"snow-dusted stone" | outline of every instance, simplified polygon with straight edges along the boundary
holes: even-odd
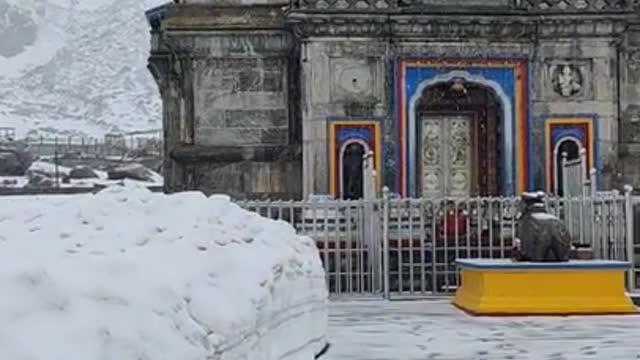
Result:
[[[69,177],[72,179],[84,179],[97,178],[99,177],[96,173],[95,171],[88,167],[84,166],[77,166],[72,169],[69,173]]]
[[[518,260],[533,261],[547,261],[551,262],[568,261],[571,248],[572,238],[564,223],[558,218],[552,214],[546,213],[546,207],[544,203],[544,193],[539,192],[535,193],[525,193],[520,197],[522,198],[521,207],[522,215],[519,220],[516,230],[516,236],[520,243]]]
[[[12,152],[4,152],[0,151],[0,176],[17,176],[24,175],[24,170],[17,156]]]
[[[55,184],[55,180],[45,174],[40,173],[36,172],[29,172],[27,178],[28,176],[28,181],[25,187],[30,188],[52,188]]]
[[[34,159],[32,154],[29,151],[27,146],[20,142],[16,142],[11,145],[3,144],[0,148],[0,176],[20,176],[25,175],[25,173],[30,166]]]
[[[35,173],[39,174],[44,175],[51,178],[60,177],[68,177],[71,170],[70,168],[58,165],[57,167],[54,163],[42,161],[36,161],[32,163],[27,171],[27,176],[30,176]]]
[[[133,163],[134,164],[128,164],[116,167],[113,169],[108,171],[108,180],[120,180],[126,178],[136,180],[152,182],[154,180],[153,173],[149,169],[142,165]]]

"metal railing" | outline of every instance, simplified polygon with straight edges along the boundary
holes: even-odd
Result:
[[[34,155],[43,157],[66,154],[81,154],[99,157],[122,157],[129,153],[136,152],[141,153],[143,152],[152,155],[162,155],[162,138],[158,135],[142,133],[140,134],[135,133],[126,137],[121,137],[116,141],[108,141],[104,139],[87,137],[77,137],[71,136],[47,138],[35,138],[15,139],[15,137],[3,137],[0,127],[0,145],[8,145],[18,142],[24,143]]]
[[[366,295],[380,292],[382,288],[382,278],[380,258],[382,225],[381,218],[374,216],[380,212],[382,201],[322,201],[258,202],[254,201],[240,202],[240,205],[265,217],[286,221],[292,224],[298,232],[314,239],[318,247],[326,272],[329,291],[333,293]]]
[[[292,224],[298,232],[315,239],[326,271],[329,290],[332,294],[375,295],[390,298],[452,294],[458,286],[458,271],[455,264],[456,258],[509,258],[516,231],[519,202],[518,197],[484,197],[460,199],[407,199],[393,198],[387,192],[381,199],[350,201],[328,199],[284,202],[254,201],[238,202],[242,207],[270,218],[283,220]],[[640,248],[633,240],[633,205],[630,189],[624,194],[615,192],[569,198],[564,197],[548,198],[546,204],[549,212],[563,221],[576,243],[591,245],[595,258],[634,261],[634,255]],[[637,288],[640,262],[636,262],[627,277],[629,290]]]
[[[466,1],[471,8],[489,9],[496,8],[501,11],[510,10],[524,12],[532,14],[597,13],[628,13],[640,7],[637,1],[621,0],[609,0],[605,1],[589,0],[566,0],[562,1],[550,0],[505,0],[498,2]],[[385,0],[373,1],[351,0],[290,0],[289,7],[294,10],[318,11],[367,12],[383,12],[387,13],[396,12],[400,9],[407,8],[429,10],[437,10],[445,7],[454,7],[461,4],[461,1],[455,2],[444,0]]]

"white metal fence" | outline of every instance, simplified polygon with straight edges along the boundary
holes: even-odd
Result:
[[[399,199],[385,195],[382,199],[351,201],[338,200],[274,202],[240,202],[241,206],[267,217],[288,221],[302,234],[310,236],[316,241],[326,270],[329,289],[332,294],[382,295],[392,298],[451,294],[458,287],[458,275],[455,263],[455,258],[507,258],[511,256],[511,249],[516,230],[519,201],[518,197],[506,197],[455,199]],[[634,255],[640,248],[633,240],[633,208],[630,191],[624,194],[614,192],[569,198],[550,198],[546,200],[548,211],[564,221],[576,243],[591,245],[596,258],[634,261]],[[628,287],[632,290],[637,287],[640,263],[636,263],[633,271],[628,274]]]

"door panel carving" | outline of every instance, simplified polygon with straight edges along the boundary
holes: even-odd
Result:
[[[422,195],[429,197],[466,197],[471,195],[472,181],[472,160],[471,117],[466,115],[444,115],[440,116],[422,116],[422,177],[421,181],[422,187]]]
[[[442,170],[443,148],[444,148],[442,139],[443,131],[442,122],[435,118],[423,118],[422,135],[422,183],[423,195],[432,195],[437,196],[444,193],[444,175]]]

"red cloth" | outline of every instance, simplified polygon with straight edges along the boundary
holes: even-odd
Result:
[[[440,233],[442,235],[446,234],[448,238],[449,237],[455,237],[456,235],[459,237],[466,236],[467,232],[467,222],[468,216],[463,209],[456,210],[448,210],[445,216],[441,218],[439,223]]]

